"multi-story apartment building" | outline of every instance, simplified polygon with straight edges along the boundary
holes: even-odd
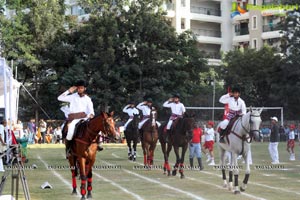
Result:
[[[266,45],[274,46],[279,48],[280,44],[280,39],[282,36],[279,29],[279,24],[285,17],[285,10],[279,8],[280,1],[276,0],[236,0],[238,6],[246,11],[244,14],[238,15],[232,18],[232,25],[234,28],[234,32],[232,42],[233,48],[254,48],[259,49]],[[271,5],[275,7],[273,8],[267,9],[265,5]]]

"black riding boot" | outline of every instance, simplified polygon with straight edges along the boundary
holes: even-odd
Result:
[[[221,143],[225,143],[224,136],[225,138],[225,129],[220,129],[220,134],[219,132],[220,136],[219,142]]]
[[[65,148],[66,154],[66,158],[67,160],[70,155],[71,145],[71,141],[66,139],[65,141],[65,145],[66,149]]]
[[[97,147],[97,151],[102,151],[103,150],[103,146],[102,148],[101,143],[99,143]]]
[[[199,158],[198,159],[199,170],[203,170],[204,168],[202,164],[202,160],[203,159]]]
[[[171,130],[167,130],[166,141],[166,143],[169,143],[171,135]]]
[[[193,168],[193,158],[191,158],[189,159],[190,163],[190,167],[192,171]]]

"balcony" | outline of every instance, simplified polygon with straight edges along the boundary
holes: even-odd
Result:
[[[249,28],[241,28],[235,32],[236,34],[236,36],[248,35],[249,33]]]
[[[281,28],[280,24],[270,24],[268,25],[263,25],[263,32],[269,32],[274,31],[281,30],[282,26]]]
[[[221,38],[221,31],[214,30],[200,29],[192,29],[192,32],[197,36],[201,36],[216,37]]]
[[[206,15],[221,16],[221,10],[217,9],[205,8],[206,7],[195,6],[191,5],[191,13],[203,14]]]

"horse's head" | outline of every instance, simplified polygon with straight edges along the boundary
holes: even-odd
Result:
[[[250,108],[250,113],[249,111],[250,118],[249,116],[250,132],[250,136],[251,138],[255,135],[259,134],[260,125],[262,121],[260,115],[263,109],[262,107],[260,110],[252,110],[252,108]]]
[[[138,114],[134,114],[133,117],[132,122],[131,122],[135,128],[136,127],[137,127],[140,120],[140,115]]]
[[[103,122],[104,133],[114,137],[116,136],[115,121],[113,117],[114,113],[114,112],[107,113],[103,112],[102,114],[103,120],[104,124]]]
[[[183,119],[183,125],[182,123],[183,133],[184,133],[188,136],[188,140],[191,140],[193,136],[193,130],[195,126],[195,122],[196,123],[194,118],[190,116],[186,115],[185,116]]]
[[[153,127],[156,126],[157,111],[156,110],[153,106],[150,113],[150,118],[151,124]]]

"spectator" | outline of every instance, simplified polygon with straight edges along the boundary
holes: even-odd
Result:
[[[194,166],[193,163],[194,156],[196,156],[198,161],[199,169],[201,170],[205,169],[204,168],[202,164],[201,153],[201,144],[200,146],[201,140],[202,130],[203,129],[199,128],[198,124],[195,124],[194,126],[193,133],[193,137],[189,145],[189,152],[190,166],[192,170]]]
[[[279,136],[279,129],[277,124],[278,120],[278,118],[276,117],[271,117],[271,123],[272,123],[271,127],[271,131],[269,147],[268,147],[270,155],[272,160],[272,164],[279,164],[278,146]]]
[[[17,120],[17,123],[15,125],[13,130],[14,130],[16,136],[20,138],[22,138],[24,133],[23,132],[23,122],[22,124],[21,120]]]
[[[41,119],[39,122],[39,127],[42,139],[42,141],[40,142],[45,143],[45,139],[47,128],[47,123],[43,120],[45,119]]]
[[[52,126],[48,126],[47,129],[46,135],[45,136],[45,140],[47,144],[48,142],[48,144],[52,142],[53,133],[53,129]]]
[[[58,127],[54,129],[54,135],[55,139],[54,143],[60,143],[61,145],[62,141],[62,131],[60,126],[58,126]]]
[[[207,126],[209,127],[205,128],[205,138],[204,149],[209,151],[205,153],[209,153],[208,159],[208,163],[209,161],[211,162],[207,165],[215,165],[214,158],[214,154],[213,150],[214,146],[214,137],[215,133],[214,128],[213,129],[214,123],[212,121],[208,121]]]
[[[291,161],[295,161],[295,155],[294,151],[295,141],[295,126],[296,125],[292,124],[290,126],[287,145],[287,151],[289,152],[290,156],[289,160]]]
[[[5,142],[6,134],[5,128],[7,124],[6,120],[3,120],[0,125],[0,153],[2,153],[6,150],[6,146]]]
[[[30,122],[28,122],[27,128],[29,136],[28,135],[29,141],[29,143],[33,144],[35,140],[36,136],[36,126],[35,121],[32,117],[30,120]]]

